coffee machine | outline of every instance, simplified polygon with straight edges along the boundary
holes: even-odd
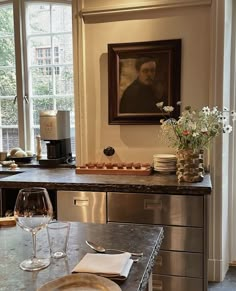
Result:
[[[42,140],[46,141],[47,153],[47,159],[40,159],[38,164],[49,166],[55,166],[62,163],[65,163],[67,159],[72,156],[71,149],[70,126],[70,111],[53,110],[40,111],[40,135]]]

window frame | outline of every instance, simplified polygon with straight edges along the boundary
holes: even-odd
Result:
[[[13,9],[14,32],[15,48],[15,56],[16,78],[16,90],[17,102],[18,124],[18,131],[19,147],[26,149],[33,149],[35,143],[34,138],[32,134],[31,126],[33,122],[30,112],[29,88],[28,63],[27,51],[26,34],[26,5],[29,3],[42,3],[55,5],[59,4],[71,5],[72,10],[72,0],[58,0],[54,1],[46,0],[0,0],[0,6],[5,5],[12,5]],[[42,60],[46,66],[46,59],[50,59],[54,64],[54,51],[51,51],[50,56],[43,55]],[[53,66],[49,68],[51,70],[53,70]]]

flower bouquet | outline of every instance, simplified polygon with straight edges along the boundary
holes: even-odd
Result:
[[[163,114],[166,118],[161,120],[161,128],[164,139],[166,140],[168,145],[177,149],[177,175],[179,181],[195,182],[202,181],[204,172],[203,161],[203,150],[208,147],[211,142],[214,138],[222,133],[229,133],[232,131],[232,127],[229,123],[229,115],[231,115],[234,122],[236,119],[236,111],[229,111],[226,107],[221,112],[216,106],[211,109],[207,106],[204,107],[200,110],[194,110],[189,106],[185,107],[178,120],[171,118],[171,113],[175,108],[171,106],[163,106],[163,101],[156,104]],[[176,104],[180,105],[180,101]],[[166,117],[167,113],[169,117]]]

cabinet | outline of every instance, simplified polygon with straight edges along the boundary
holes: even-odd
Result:
[[[147,224],[156,224],[164,227],[164,239],[157,259],[153,271],[153,290],[172,291],[207,291],[207,206],[208,200],[207,195],[175,195],[170,193],[164,194],[131,193],[109,192],[107,195],[107,203],[108,211],[107,216],[108,222],[117,222]]]

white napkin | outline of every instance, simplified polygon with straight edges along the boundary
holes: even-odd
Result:
[[[131,267],[133,263],[132,258],[130,260],[131,254],[127,252],[120,254],[93,254],[87,253],[82,259],[75,267],[72,271],[72,273],[76,272],[87,273],[91,273],[95,274],[114,279],[125,280],[128,276]]]

